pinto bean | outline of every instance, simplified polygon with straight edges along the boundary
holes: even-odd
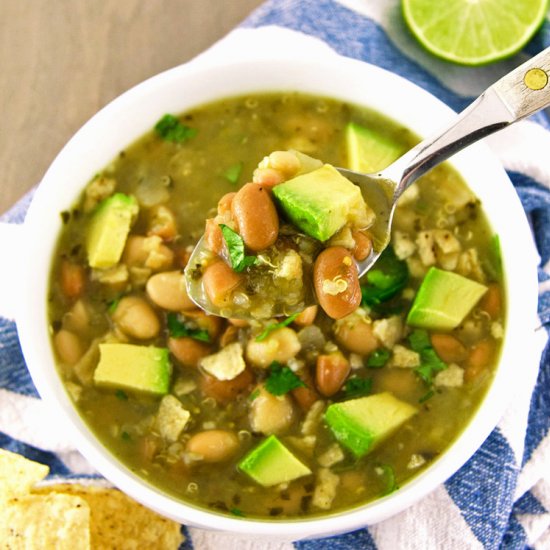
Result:
[[[371,239],[365,232],[361,231],[352,231],[352,236],[355,242],[355,247],[353,251],[353,255],[357,261],[362,261],[368,257],[372,249],[373,244]]]
[[[157,306],[170,311],[191,311],[197,309],[197,305],[189,298],[186,287],[183,272],[176,270],[172,271],[158,273],[150,277],[146,284],[146,291],[148,296]]]
[[[203,274],[202,280],[205,292],[211,302],[217,307],[228,306],[231,292],[237,288],[242,281],[242,277],[221,259],[219,259],[208,265]]]
[[[224,247],[224,240],[222,231],[218,224],[214,218],[210,218],[206,220],[204,237],[207,248],[217,255],[221,255]]]
[[[214,315],[210,315],[202,310],[198,309],[197,310],[185,312],[185,316],[193,320],[197,324],[199,328],[207,330],[211,340],[212,341],[216,340],[221,333],[224,325],[224,319]]]
[[[55,335],[53,340],[55,349],[62,362],[68,365],[75,365],[84,353],[84,346],[81,340],[77,335],[70,331],[65,329],[60,329]]]
[[[415,395],[418,391],[425,392],[423,385],[418,376],[413,369],[403,368],[390,368],[386,369],[381,369],[378,374],[375,381],[375,392],[389,391],[397,397],[405,399],[410,398],[411,395]]]
[[[361,301],[361,293],[357,268],[349,251],[342,246],[328,247],[320,253],[315,262],[313,272],[314,288],[320,305],[329,317],[340,319],[353,312],[359,305]]]
[[[229,344],[237,340],[238,339],[239,329],[238,327],[232,325],[228,325],[223,333],[220,338],[219,343],[222,348]]]
[[[253,174],[253,182],[263,185],[264,187],[271,188],[275,186],[284,181],[284,175],[281,171],[271,168],[257,168]]]
[[[251,369],[247,368],[232,380],[220,380],[208,374],[204,373],[200,380],[200,386],[202,391],[206,396],[214,398],[218,402],[224,404],[232,401],[240,394],[246,391],[254,382],[254,375]]]
[[[188,441],[186,445],[186,451],[193,454],[202,457],[203,462],[213,463],[226,461],[232,457],[237,451],[240,445],[238,437],[234,432],[226,430],[207,430],[193,435]]]
[[[232,213],[238,225],[240,234],[246,246],[254,251],[260,251],[274,244],[278,236],[279,224],[278,215],[273,201],[268,191],[263,185],[255,183],[246,183],[237,193],[232,202]]]
[[[60,276],[61,284],[61,288],[65,296],[71,299],[79,297],[81,295],[85,285],[85,272],[83,266],[67,260],[63,260],[61,264]]]
[[[351,369],[349,362],[340,352],[335,352],[330,354],[318,356],[316,364],[316,385],[320,393],[326,397],[330,397],[339,391],[343,385],[349,374]]]
[[[211,349],[209,345],[189,337],[182,337],[178,338],[168,338],[168,347],[171,352],[182,365],[186,367],[198,368],[200,360],[211,353]]]
[[[217,205],[217,210],[219,215],[223,215],[231,211],[231,206],[234,199],[237,193],[235,192],[230,192],[222,196]]]
[[[304,369],[304,373],[300,373],[300,377],[306,385],[290,390],[293,397],[303,411],[308,411],[315,402],[321,398],[313,386],[313,380],[308,370]]]
[[[298,326],[303,327],[312,325],[315,320],[318,310],[318,306],[314,305],[306,308],[294,319],[294,324]]]
[[[475,345],[469,352],[465,368],[465,373],[464,378],[466,382],[470,382],[476,379],[489,365],[494,356],[495,348],[495,343],[491,340],[482,340]]]
[[[500,316],[502,308],[502,299],[500,289],[497,284],[490,284],[487,291],[482,298],[479,304],[481,309],[488,313],[491,319],[494,320]]]
[[[148,340],[156,337],[160,331],[160,323],[158,318],[153,309],[144,299],[137,296],[126,296],[120,300],[112,316],[114,323],[128,336],[138,339]]]
[[[236,327],[241,328],[245,328],[249,326],[249,322],[247,320],[243,319],[233,318],[229,318],[228,320],[230,324]]]
[[[337,342],[349,351],[355,353],[362,355],[367,355],[371,353],[380,346],[380,344],[374,332],[372,323],[368,320],[359,315],[355,314],[337,323],[335,327],[335,338]]]
[[[447,363],[457,363],[462,361],[467,358],[468,353],[465,346],[455,337],[449,334],[439,333],[433,333],[430,338],[432,345],[440,358]]]

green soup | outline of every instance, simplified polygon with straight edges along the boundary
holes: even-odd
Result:
[[[99,439],[128,469],[169,494],[203,508],[241,517],[290,518],[321,515],[357,506],[396,490],[442,455],[468,423],[480,403],[491,380],[503,336],[504,295],[498,258],[498,241],[489,228],[478,201],[453,169],[446,164],[431,171],[403,195],[395,216],[391,246],[370,276],[362,279],[363,303],[356,312],[336,322],[315,308],[302,315],[247,323],[205,315],[186,299],[180,276],[192,250],[220,198],[247,183],[261,159],[272,151],[293,149],[337,166],[348,166],[347,129],[350,123],[366,128],[403,152],[418,141],[408,130],[372,111],[329,99],[296,94],[273,93],[226,99],[168,119],[119,154],[91,180],[72,210],[62,213],[64,222],[51,272],[49,316],[59,370],[78,411]],[[414,327],[406,319],[429,269],[434,267],[485,286],[483,295],[454,328]],[[90,267],[87,247],[94,216],[115,193],[130,197],[135,208],[119,259],[106,267]],[[349,419],[330,421],[345,410],[336,404],[387,394],[412,412],[381,437],[392,411],[372,405],[376,419],[357,429],[365,451],[349,443]],[[287,468],[280,446],[301,468],[288,467],[288,481],[274,470]],[[125,370],[112,375],[106,352],[117,355]],[[180,293],[173,300],[162,295],[170,287]],[[261,445],[275,449],[258,456]],[[252,464],[262,460],[262,471]]]

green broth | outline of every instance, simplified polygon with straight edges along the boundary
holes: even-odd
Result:
[[[463,384],[428,387],[411,368],[392,366],[369,368],[357,365],[368,358],[346,348],[338,339],[334,321],[319,312],[315,320],[326,343],[322,352],[338,350],[353,364],[351,375],[372,379],[372,394],[390,390],[395,396],[418,407],[419,412],[384,443],[359,460],[344,451],[344,459],[328,467],[340,479],[334,499],[328,508],[316,507],[314,496],[320,457],[335,443],[334,435],[321,419],[313,434],[316,440],[304,440],[303,423],[306,414],[290,396],[294,419],[278,436],[314,473],[281,486],[263,488],[237,469],[238,462],[266,436],[252,431],[249,419],[255,384],[265,381],[267,370],[250,365],[255,381],[234,398],[219,403],[202,390],[202,369],[184,366],[171,354],[173,368],[171,390],[193,419],[175,442],[162,440],[154,423],[161,398],[94,386],[92,377],[97,360],[97,342],[106,338],[162,347],[167,345],[167,312],[152,305],[162,327],[157,335],[144,341],[120,334],[112,317],[119,299],[128,294],[145,297],[144,285],[131,278],[123,285],[102,281],[86,262],[85,237],[90,214],[83,211],[84,197],[67,216],[53,263],[50,287],[50,320],[53,334],[68,330],[87,354],[74,360],[61,353],[54,335],[60,371],[81,415],[103,444],[132,471],[154,485],[184,501],[222,513],[267,518],[315,516],[353,507],[377,498],[402,485],[437,459],[461,433],[478,407],[490,383],[500,347],[503,318],[502,305],[493,317],[478,305],[452,334],[466,348],[465,357],[455,362],[464,376]],[[142,208],[131,235],[145,235],[148,229],[148,205],[160,195],[176,216],[178,237],[164,244],[175,253],[172,263],[161,270],[183,269],[188,248],[196,243],[220,197],[246,183],[262,158],[274,150],[296,149],[336,166],[346,166],[345,125],[351,121],[370,127],[408,149],[418,141],[411,132],[375,112],[329,99],[291,93],[272,93],[230,99],[202,106],[182,115],[179,119],[197,132],[183,143],[166,142],[152,131],[122,151],[97,177],[116,179],[116,191],[137,196]],[[454,269],[495,288],[502,301],[504,292],[489,263],[492,234],[479,204],[453,168],[443,164],[416,183],[417,194],[404,200],[395,217],[394,242],[404,234],[413,239],[422,231],[449,230],[461,242],[461,255]],[[239,450],[227,461],[212,464],[185,459],[185,445],[191,434],[211,428],[231,431],[239,436]],[[370,321],[399,317],[403,331],[397,343],[407,347],[407,327],[402,323],[427,269],[415,252],[407,259],[410,275],[406,289],[382,307],[364,310]],[[76,296],[67,296],[62,283],[63,261],[83,267],[85,286]],[[315,360],[320,351],[302,347],[296,358],[315,383]],[[480,367],[472,366],[474,350],[483,341],[490,349],[490,358]],[[244,345],[265,328],[256,326],[233,329]],[[341,392],[321,400],[326,403],[346,399]],[[239,164],[237,183],[226,172]],[[82,324],[78,309],[84,303],[86,321]],[[227,333],[229,326],[225,320],[219,323],[221,333]],[[221,345],[215,336],[210,352],[214,353]],[[438,261],[451,262],[452,258],[441,256]]]

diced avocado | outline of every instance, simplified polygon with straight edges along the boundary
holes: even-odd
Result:
[[[343,176],[332,166],[325,164],[320,168],[298,176],[274,187],[273,194],[279,206],[289,220],[306,234],[321,241],[326,241],[347,223],[352,222],[359,226],[370,222],[365,203],[359,188]]]
[[[108,268],[118,263],[122,254],[130,228],[136,217],[139,209],[135,198],[121,193],[116,193],[101,202],[93,213],[88,228],[86,245],[88,256],[89,265],[94,268]]]
[[[261,443],[242,459],[238,465],[239,469],[248,475],[261,485],[267,487],[291,481],[300,477],[308,475],[312,473],[310,469],[291,453],[280,441],[276,436],[271,435]]]
[[[458,326],[487,290],[486,286],[455,273],[432,267],[426,275],[417,293],[407,318],[407,323],[416,327],[439,330],[450,330]]]
[[[100,359],[94,373],[94,383],[100,386],[125,389],[157,395],[162,395],[168,393],[171,374],[171,365],[169,359],[169,352],[167,348],[118,343],[105,343],[99,345],[100,353]]]
[[[396,398],[387,392],[331,404],[325,412],[325,419],[336,438],[343,446],[347,448],[357,457],[361,457],[373,450],[376,446],[394,433],[399,427],[416,413],[417,409],[411,405]]]
[[[404,151],[404,147],[400,144],[396,142],[376,131],[353,122],[349,122],[346,128],[345,135],[348,159],[348,165],[351,170],[368,173],[374,173],[379,171],[386,167],[398,158]]]

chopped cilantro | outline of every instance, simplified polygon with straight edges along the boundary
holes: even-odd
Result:
[[[383,494],[384,496],[389,494],[399,489],[396,478],[394,469],[390,465],[386,464],[380,464],[379,467],[384,477],[385,485],[386,485]]]
[[[415,368],[415,371],[418,375],[426,384],[431,385],[433,381],[433,377],[435,373],[446,369],[448,365],[440,359],[431,344],[429,336],[427,331],[422,329],[416,329],[408,337],[411,347],[415,352],[419,353],[421,362],[420,366]]]
[[[243,168],[243,163],[239,162],[231,166],[224,171],[224,176],[229,182],[233,184],[237,184]]]
[[[120,302],[121,298],[120,296],[108,302],[107,305],[108,312],[111,314],[113,314],[117,308]]]
[[[381,368],[386,364],[390,357],[391,353],[388,349],[384,348],[379,348],[372,352],[368,357],[366,366],[369,368]]]
[[[231,508],[230,511],[230,513],[236,516],[241,517],[246,517],[244,512],[241,510],[237,508]]]
[[[121,434],[121,439],[123,439],[125,441],[130,441],[132,438],[130,434],[126,431],[122,431]]]
[[[398,259],[392,247],[388,246],[382,253],[373,268],[368,271],[361,284],[362,300],[362,304],[370,307],[379,305],[384,302],[392,298],[405,287],[408,281],[409,274],[406,262]]]
[[[245,249],[244,242],[241,236],[225,224],[220,224],[219,227],[221,228],[224,239],[226,243],[231,263],[232,269],[237,272],[241,272],[246,268],[253,265],[256,265],[258,260],[256,256],[249,256],[245,254]]]
[[[179,320],[178,314],[172,312],[167,314],[167,325],[170,336],[175,338],[188,337],[201,341],[209,343],[210,341],[210,335],[206,329],[200,329],[188,328],[183,321]]]
[[[264,330],[254,339],[257,341],[262,341],[266,339],[270,333],[276,330],[287,326],[291,324],[297,317],[300,313],[295,313],[290,316],[286,319],[278,323],[272,323],[266,326]]]
[[[429,400],[435,393],[436,392],[432,389],[431,389],[419,399],[418,402],[422,404],[423,403]]]
[[[265,382],[265,388],[272,394],[278,396],[283,395],[294,389],[301,387],[305,387],[307,385],[287,366],[283,366],[279,363],[274,361],[269,367],[270,373]]]
[[[410,344],[412,349],[417,353],[421,353],[423,349],[431,348],[431,343],[428,332],[422,329],[417,329],[412,331],[408,338]]]
[[[343,388],[344,393],[346,398],[355,398],[364,396],[370,394],[372,387],[372,378],[365,378],[355,377],[347,380]]]
[[[119,399],[124,401],[128,400],[128,396],[123,390],[119,389],[117,389],[115,393],[115,396]]]
[[[249,401],[253,401],[258,397],[260,393],[259,389],[255,389],[254,391],[249,394],[248,399]]]
[[[175,116],[170,114],[165,114],[156,124],[154,128],[158,135],[165,140],[177,143],[181,143],[193,137],[197,134],[197,130],[189,127],[181,123],[179,119]]]

